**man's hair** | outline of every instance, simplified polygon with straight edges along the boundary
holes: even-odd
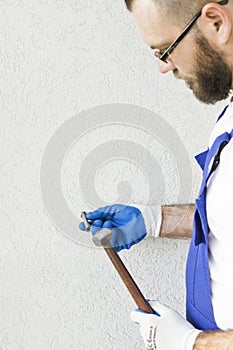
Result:
[[[161,10],[161,15],[163,15],[172,20],[177,24],[187,24],[195,14],[197,12],[206,4],[210,2],[210,0],[150,0],[153,1]],[[133,6],[133,5],[139,0],[125,0],[126,5],[128,10],[132,12]],[[218,0],[214,0],[215,3]]]

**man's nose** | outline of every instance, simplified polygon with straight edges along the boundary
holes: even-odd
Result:
[[[158,66],[160,73],[163,73],[164,74],[172,70],[172,71],[176,69],[176,67],[172,61],[168,57],[167,62],[163,62],[162,60],[158,60]]]

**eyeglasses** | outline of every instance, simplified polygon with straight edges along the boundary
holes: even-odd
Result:
[[[166,61],[168,57],[171,53],[185,36],[190,30],[194,24],[201,15],[202,13],[202,8],[192,19],[188,25],[187,25],[183,31],[175,41],[167,48],[163,50],[156,49],[154,53],[156,57],[163,61],[163,62],[167,63],[167,61]],[[218,2],[217,3],[217,4],[222,5],[226,5],[228,2],[228,0],[223,0]]]

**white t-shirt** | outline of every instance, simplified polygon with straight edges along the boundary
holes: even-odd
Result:
[[[210,278],[212,297],[212,302],[215,320],[219,328],[224,330],[233,329],[233,139],[232,139],[223,150],[220,157],[220,164],[209,180],[207,187],[207,194],[206,203],[208,224],[210,229],[209,236],[209,258]],[[159,236],[162,219],[161,210],[161,206],[148,206],[136,205],[142,211],[148,234],[155,237]],[[210,137],[209,148],[217,137],[225,132],[231,132],[233,128],[233,103],[231,103],[222,117],[216,124]]]
[[[210,229],[209,236],[209,263],[211,284],[212,302],[215,319],[218,327],[225,330],[233,328],[233,138],[223,150],[220,157],[220,163],[207,185],[207,193],[206,204],[208,225]],[[233,105],[230,104],[222,118],[217,123],[211,135],[209,146],[210,147],[216,138],[225,132],[231,132],[233,128]]]

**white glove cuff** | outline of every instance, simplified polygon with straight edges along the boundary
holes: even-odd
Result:
[[[159,238],[162,221],[162,209],[160,205],[156,206],[149,206],[138,204],[128,204],[137,207],[141,212],[144,219],[145,224],[147,233],[147,236],[158,237]]]

